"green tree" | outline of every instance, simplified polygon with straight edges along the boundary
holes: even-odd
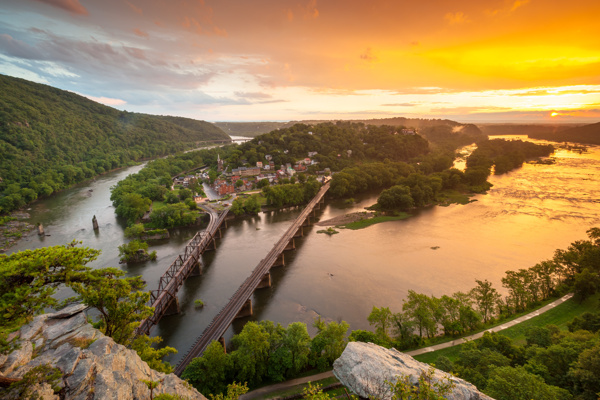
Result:
[[[245,213],[244,205],[244,201],[242,198],[238,197],[232,202],[232,205],[230,210],[234,215],[239,216]]]
[[[149,254],[147,253],[148,245],[147,243],[139,240],[133,240],[128,243],[122,245],[118,247],[121,262],[133,263],[138,262],[146,261],[148,259],[155,260],[157,256],[155,251]]]
[[[217,179],[218,175],[217,171],[211,169],[208,173],[210,184],[213,184],[216,179]]]
[[[258,195],[251,195],[244,203],[244,208],[245,212],[249,214],[254,215],[258,214],[261,210],[261,205],[259,200],[258,199]]]
[[[292,366],[289,375],[296,375],[306,367],[309,361],[311,339],[308,333],[306,325],[300,322],[295,322],[288,325],[284,341],[284,346],[291,352],[291,364]]]
[[[153,309],[146,305],[150,297],[149,293],[141,291],[146,286],[141,277],[123,277],[125,272],[114,267],[89,271],[87,275],[85,284],[81,282],[73,282],[70,286],[80,297],[84,303],[98,310],[100,322],[99,326],[103,333],[111,337],[118,343],[129,346],[134,338],[134,332],[140,321],[152,315]]]
[[[317,328],[318,332],[316,336],[312,339],[311,346],[311,364],[321,370],[323,370],[330,366],[342,353],[346,345],[345,335],[350,326],[344,321],[338,323],[334,321],[327,323],[323,321],[319,316],[314,322],[313,326]]]
[[[471,290],[470,294],[477,305],[478,310],[481,314],[484,323],[487,323],[493,315],[493,311],[497,303],[501,296],[496,289],[492,287],[492,283],[486,280],[484,281],[476,280],[477,286]]]
[[[572,365],[572,367],[569,372],[569,377],[575,382],[575,392],[580,394],[580,398],[583,400],[596,400],[600,389],[600,344],[596,344],[593,348],[587,349],[580,354],[576,363]]]
[[[100,251],[84,247],[77,247],[78,242],[74,241],[70,244],[23,251],[10,254],[11,255],[0,254],[0,326],[6,328],[19,326],[32,316],[41,312],[46,308],[52,307],[56,308],[60,306],[60,302],[53,297],[59,287],[64,284],[70,285],[75,282],[87,280],[87,274],[90,269],[87,264],[97,258]]]
[[[236,377],[241,381],[249,382],[252,386],[261,382],[267,371],[269,352],[269,335],[260,325],[253,321],[244,324],[244,327],[240,333],[232,338],[232,343],[236,350],[231,353],[233,368],[236,372]]]
[[[248,390],[247,383],[241,384],[236,382],[232,382],[234,383],[228,385],[226,394],[221,393],[214,395],[210,394],[209,396],[211,400],[237,400],[241,395],[245,394]]]
[[[151,338],[147,335],[138,335],[133,338],[129,347],[137,353],[143,361],[147,363],[150,368],[163,373],[172,373],[174,369],[170,363],[162,360],[164,357],[170,354],[177,353],[176,349],[170,346],[166,346],[156,349],[153,345],[162,343],[162,337],[156,336]]]
[[[164,202],[168,204],[174,204],[179,203],[179,197],[173,192],[168,192],[164,197]]]
[[[135,224],[126,228],[124,233],[126,238],[140,238],[145,233],[145,229],[143,224]]]
[[[536,326],[532,326],[527,329],[525,333],[526,340],[527,346],[536,345],[540,347],[545,348],[549,347],[552,343],[551,334],[551,330],[545,327]]]
[[[497,400],[565,400],[572,399],[572,395],[567,390],[546,384],[542,378],[528,372],[522,366],[512,367],[497,367],[492,371],[486,388],[485,393]]]
[[[191,199],[193,196],[193,194],[191,190],[189,189],[185,189],[185,188],[179,190],[179,196],[178,194],[179,199],[181,202],[185,202],[186,199]]]
[[[385,343],[390,341],[389,329],[391,328],[393,321],[393,315],[388,307],[384,307],[378,308],[374,306],[368,318],[369,324],[376,327],[376,334],[380,341]]]
[[[129,193],[122,196],[119,204],[116,208],[115,211],[117,215],[126,219],[130,224],[141,218],[150,207],[152,203],[150,199],[142,197],[139,193]]]
[[[409,375],[397,377],[395,382],[385,381],[389,386],[393,400],[444,400],[452,391],[455,385],[449,377],[439,380],[434,378],[435,372],[434,368],[430,367],[428,371],[422,371],[418,380],[418,384],[412,385]]]
[[[407,186],[401,185],[397,185],[386,190],[382,191],[377,201],[378,205],[384,210],[407,210],[414,207],[415,203],[411,194],[410,188]]]
[[[216,394],[225,392],[226,388],[226,381],[231,365],[231,356],[225,352],[222,345],[216,341],[212,341],[201,356],[193,359],[183,372],[182,379],[188,380],[196,389],[202,393],[209,394]]]
[[[150,213],[150,219],[153,226],[157,228],[171,228],[190,225],[196,222],[196,220],[199,215],[198,211],[190,210],[184,203],[178,203],[176,204],[168,204],[154,210]]]
[[[330,396],[322,391],[322,388],[320,384],[316,383],[314,385],[310,382],[308,382],[308,385],[302,389],[302,398],[308,400],[326,400],[330,399]]]
[[[574,298],[580,303],[597,292],[600,287],[600,276],[597,272],[593,272],[588,268],[586,268],[581,272],[575,276],[573,285],[574,289]]]
[[[437,307],[435,299],[424,294],[420,294],[412,290],[409,290],[407,298],[403,304],[403,311],[412,319],[419,330],[419,336],[423,336],[426,332],[428,337],[434,336],[437,330],[437,323],[436,319]]]

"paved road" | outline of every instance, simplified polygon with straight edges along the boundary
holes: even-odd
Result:
[[[537,316],[563,303],[573,297],[573,294],[567,294],[561,298],[539,309],[501,325],[494,327],[482,332],[455,340],[411,351],[404,353],[414,357],[414,356],[462,344],[468,341],[477,339],[482,337],[485,332],[498,332],[513,326]],[[264,387],[251,391],[240,397],[240,400],[250,400],[266,394],[290,388],[298,385],[316,381],[334,376],[332,371],[328,371],[319,374],[295,379]]]

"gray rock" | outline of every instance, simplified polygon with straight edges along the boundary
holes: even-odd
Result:
[[[14,389],[7,393],[3,393],[2,399],[7,400],[20,400],[24,398],[35,398],[43,400],[59,400],[60,398],[54,391],[51,386],[47,383],[42,383],[26,388],[27,394],[21,393]]]
[[[59,347],[64,344],[68,343],[72,345],[80,347],[87,344],[88,345],[92,343],[101,333],[88,324],[86,324],[64,335],[60,336],[50,343],[50,347],[54,348]]]
[[[19,378],[32,368],[39,365],[47,365],[60,369],[64,376],[56,386],[64,388],[60,395],[66,400],[110,399],[129,400],[149,399],[150,391],[141,380],[162,381],[155,393],[178,394],[190,400],[205,400],[207,399],[185,382],[173,374],[166,375],[153,370],[139,358],[136,352],[116,343],[89,325],[79,306],[57,318],[52,314],[38,316],[16,335],[21,348],[0,359],[0,370],[5,376]],[[58,399],[49,387],[42,385],[33,389],[32,396],[45,399]],[[36,343],[35,351],[36,357],[32,358],[33,353],[33,343]]]
[[[20,329],[20,336],[21,340],[31,340],[39,334],[40,334],[43,327],[47,318],[47,315],[42,315],[37,317],[32,321],[28,324],[24,326]]]
[[[94,360],[90,358],[86,358],[79,361],[73,372],[66,380],[66,386],[75,392],[79,392],[87,386],[89,385],[91,378],[95,375],[96,369],[94,364]]]
[[[28,363],[31,361],[33,352],[33,346],[31,342],[26,341],[20,344],[20,348],[10,353],[5,361],[2,366],[0,370],[5,376],[10,377],[11,373],[19,367]]]
[[[63,309],[51,314],[48,314],[48,318],[55,319],[59,319],[70,318],[70,317],[87,309],[89,307],[84,304],[73,304],[75,305],[68,306],[64,308]]]
[[[53,341],[57,338],[75,330],[87,324],[88,323],[86,317],[83,313],[78,313],[70,318],[62,319],[52,319],[48,318],[43,332],[44,337],[49,341]]]
[[[417,383],[422,372],[426,372],[430,366],[394,349],[387,349],[371,343],[350,342],[339,359],[335,360],[333,373],[343,385],[349,388],[358,395],[365,398],[391,399],[391,393],[385,381],[396,382],[400,376],[409,376],[410,381],[413,385]],[[455,385],[451,393],[445,397],[449,400],[493,400],[488,396],[478,391],[476,387],[468,382],[436,369],[432,380],[446,382],[449,378]]]
[[[56,360],[55,366],[62,371],[64,375],[69,375],[73,374],[74,370],[78,363],[82,355],[81,349],[76,347],[72,347],[66,353]]]

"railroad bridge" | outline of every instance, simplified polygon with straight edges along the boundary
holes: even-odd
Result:
[[[330,181],[322,186],[317,194],[308,204],[283,235],[264,259],[260,261],[251,274],[238,289],[197,340],[192,347],[175,368],[175,372],[179,377],[186,367],[194,358],[199,357],[213,340],[218,340],[224,345],[223,336],[234,319],[252,315],[252,296],[255,290],[271,286],[270,268],[285,265],[284,251],[295,249],[295,238],[303,236],[303,227],[311,225],[324,199],[325,193],[329,190]]]
[[[158,289],[151,291],[150,306],[154,307],[154,314],[148,318],[141,321],[140,325],[137,329],[137,334],[149,334],[151,329],[164,316],[179,313],[180,309],[177,294],[186,279],[190,276],[196,276],[202,274],[202,265],[200,257],[205,251],[212,250],[216,250],[216,244],[215,239],[222,237],[222,229],[227,227],[227,223],[225,219],[228,213],[229,208],[219,214],[210,208],[206,207],[203,209],[208,212],[210,219],[209,223],[206,229],[197,233],[188,243],[185,248],[184,253],[179,255],[173,262],[161,277],[159,281]]]

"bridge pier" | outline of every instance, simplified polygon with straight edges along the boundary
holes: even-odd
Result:
[[[285,266],[285,261],[283,252],[278,255],[276,260],[275,261],[272,266],[273,267]]]
[[[213,238],[212,237],[204,250],[205,251],[215,251],[217,250],[216,241],[214,237]]]
[[[269,272],[268,272],[264,274],[262,279],[258,285],[257,284],[257,289],[272,287],[271,276]]]
[[[217,228],[216,229],[213,237],[213,241],[215,239],[221,239],[222,237],[222,233],[220,227],[219,227]]]
[[[172,301],[169,304],[163,315],[172,315],[180,313],[180,307],[179,302],[177,296],[172,296],[174,295],[168,294],[172,297]]]
[[[303,234],[303,230],[302,226],[300,227],[299,227],[297,231],[294,235],[294,236],[292,237],[297,238],[305,236]]]
[[[198,276],[202,274],[202,265],[200,261],[196,260],[190,272],[189,276]]]
[[[235,318],[241,318],[245,317],[250,316],[253,314],[252,303],[252,301],[250,297],[244,304],[238,313]]]
[[[218,340],[218,341],[223,347],[223,349],[225,353],[227,352],[226,349],[226,344],[225,340],[223,336],[221,336]]]
[[[296,249],[295,248],[295,241],[293,237],[291,239],[286,246],[284,250],[284,251],[288,251]]]
[[[302,227],[307,227],[311,225],[310,215],[308,216],[307,216],[305,220],[302,224]]]

